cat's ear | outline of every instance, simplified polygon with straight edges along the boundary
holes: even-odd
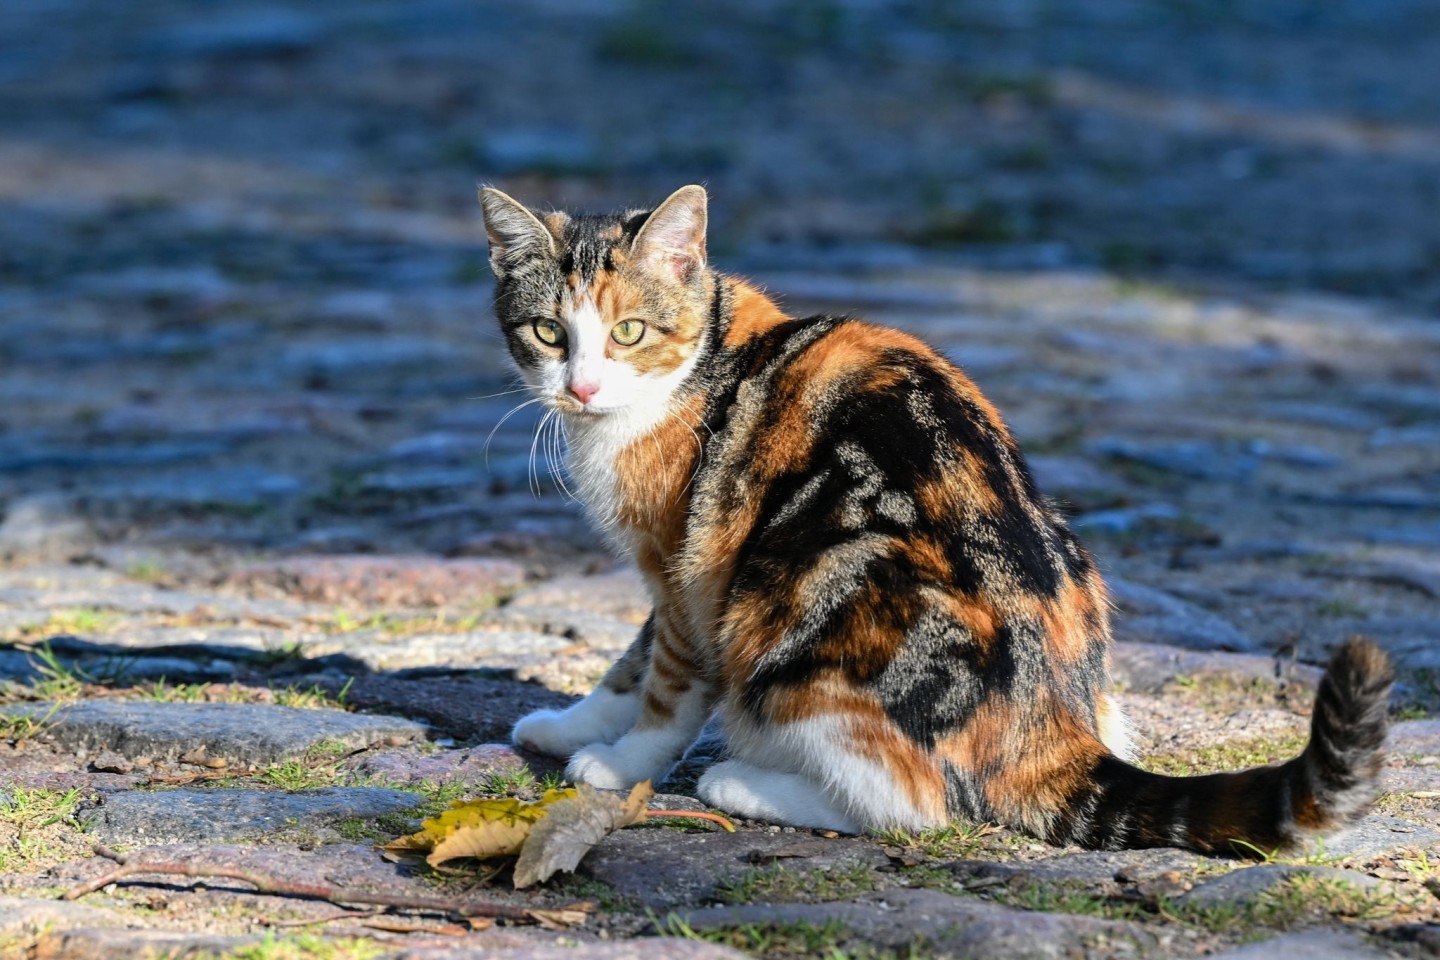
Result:
[[[490,187],[483,187],[479,194],[490,250],[490,263],[497,278],[502,277],[509,268],[526,259],[537,256],[555,256],[554,237],[546,226],[530,211],[505,193]]]
[[[632,245],[632,258],[644,267],[661,272],[683,283],[688,282],[705,263],[708,196],[702,186],[690,185],[677,190],[651,213],[639,230]]]

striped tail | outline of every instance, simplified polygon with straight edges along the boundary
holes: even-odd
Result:
[[[1084,787],[1074,792],[1066,809],[1055,818],[1046,840],[1105,849],[1170,846],[1243,855],[1289,848],[1308,837],[1338,829],[1364,814],[1377,794],[1387,726],[1387,700],[1394,678],[1387,656],[1371,641],[1355,638],[1345,643],[1335,655],[1319,685],[1308,743],[1301,755],[1282,764],[1234,772],[1192,777],[1172,777],[1147,772],[1108,755],[1098,758]]]

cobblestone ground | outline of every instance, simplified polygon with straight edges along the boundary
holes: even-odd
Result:
[[[1440,299],[1440,134],[1434,127],[1440,21],[1425,3],[1083,4],[955,7],[737,4],[729,17],[555,0],[503,10],[456,0],[280,7],[11,0],[0,11],[0,956],[473,957],[980,956],[1429,956],[1440,952],[1440,646],[1440,326],[1422,315]],[[489,320],[487,271],[471,190],[481,175],[535,201],[633,203],[704,178],[715,195],[717,261],[760,278],[795,312],[855,311],[924,335],[961,363],[1004,410],[1046,490],[1064,503],[1106,569],[1118,605],[1116,675],[1151,768],[1189,773],[1270,761],[1298,751],[1318,670],[1332,647],[1358,633],[1384,644],[1401,668],[1385,796],[1357,829],[1297,857],[1257,864],[1170,851],[1089,854],[978,826],[915,837],[846,840],[745,822],[737,833],[643,825],[606,839],[574,875],[531,892],[383,858],[373,847],[458,795],[532,795],[555,764],[499,746],[516,717],[588,690],[647,613],[637,577],[605,556],[550,472],[557,451],[518,403]],[[353,909],[258,894],[242,882],[139,876],[71,903],[56,896],[114,866],[91,853],[95,841],[157,861],[245,867],[304,882],[530,906],[595,905],[586,923],[562,930]],[[677,773],[658,802],[684,808],[696,763]]]

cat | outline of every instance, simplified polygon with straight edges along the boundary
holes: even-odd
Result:
[[[532,712],[513,727],[517,746],[568,759],[569,778],[612,790],[663,776],[717,712],[725,729],[728,756],[708,769],[696,785],[702,800],[736,816],[848,833],[933,827],[959,819],[1000,822],[1053,843],[1102,848],[1169,846],[1228,852],[1280,849],[1358,818],[1375,796],[1392,671],[1382,651],[1365,640],[1341,646],[1318,689],[1309,743],[1300,756],[1277,766],[1182,779],[1133,767],[1128,727],[1108,688],[1108,600],[1096,564],[1036,486],[1000,415],[962,371],[925,343],[899,331],[839,316],[790,317],[755,286],[713,270],[706,259],[707,193],[692,184],[654,208],[604,216],[533,212],[493,187],[481,190],[499,326],[524,383],[566,424],[569,470],[592,522],[641,570],[655,603],[649,620],[592,694],[565,710]]]

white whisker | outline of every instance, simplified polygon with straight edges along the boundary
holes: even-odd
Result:
[[[579,500],[569,488],[564,475],[565,469],[563,448],[565,444],[565,422],[563,417],[557,417],[553,422],[553,427],[551,431],[551,446],[550,471],[564,497],[574,502]]]
[[[512,389],[499,391],[494,393],[463,398],[468,401],[474,401],[483,400],[520,393],[528,392],[532,389],[527,385]]]
[[[532,439],[529,456],[527,481],[529,482],[532,493],[538,498],[543,495],[535,462],[537,447],[544,428],[550,419],[555,416],[555,411],[551,410],[544,415],[535,429]]]
[[[486,468],[489,469],[489,451],[491,443],[496,432],[516,413],[528,406],[545,401],[543,397],[536,397],[514,407],[501,418],[487,435],[484,450]]]

